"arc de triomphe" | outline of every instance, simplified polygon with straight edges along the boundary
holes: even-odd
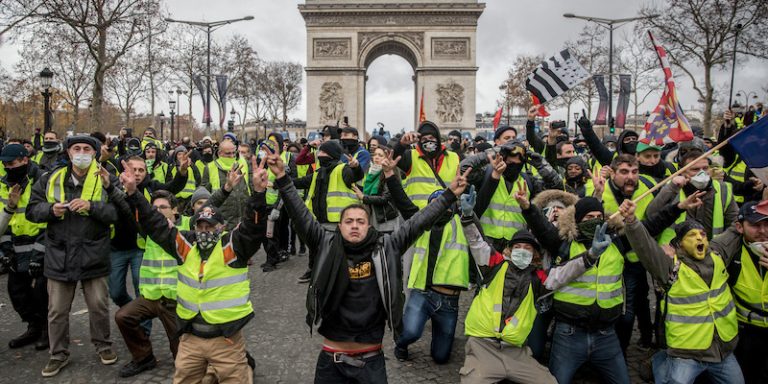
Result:
[[[419,105],[423,88],[425,116],[440,126],[444,133],[453,129],[475,132],[476,29],[478,20],[486,4],[468,0],[415,0],[409,1],[387,0],[307,0],[298,7],[306,23],[307,35],[307,129],[314,130],[348,116],[350,125],[362,131],[365,126],[365,93],[367,68],[377,58],[386,54],[396,54],[408,61],[414,69],[414,128],[418,123]]]

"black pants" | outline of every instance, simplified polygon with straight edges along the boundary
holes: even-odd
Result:
[[[283,207],[280,213],[280,217],[276,225],[279,229],[280,236],[279,237],[279,247],[280,251],[288,251],[290,236],[289,226],[290,218],[287,211],[285,207]]]
[[[735,354],[743,373],[746,384],[768,383],[768,351],[766,351],[766,345],[768,345],[768,329],[747,325],[739,324],[739,339]]]
[[[383,384],[387,382],[384,354],[381,353],[375,356],[364,359],[365,363],[363,367],[359,368],[343,363],[335,363],[331,355],[321,350],[317,363],[314,384]]]
[[[8,275],[8,291],[14,309],[20,316],[22,321],[41,328],[45,328],[47,324],[48,302],[47,279],[43,276],[38,277],[33,279],[28,272],[16,272],[10,271]]]

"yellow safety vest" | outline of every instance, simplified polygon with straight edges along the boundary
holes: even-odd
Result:
[[[741,258],[741,268],[736,283],[731,287],[735,296],[736,314],[738,321],[763,328],[768,328],[768,316],[760,315],[768,312],[768,275],[762,278],[758,270],[745,246],[742,245]]]
[[[624,258],[616,246],[612,242],[607,250],[601,255],[597,264],[586,270],[584,274],[558,290],[554,293],[554,300],[582,306],[590,306],[597,303],[600,308],[607,309],[613,308],[623,303],[623,283],[622,274],[624,267]],[[586,252],[585,245],[572,240],[569,250],[569,259]]]
[[[435,174],[428,163],[419,156],[418,150],[412,148],[411,153],[412,164],[411,170],[404,182],[404,188],[405,192],[416,206],[421,209],[427,206],[429,196],[435,191],[444,189],[435,176]],[[444,156],[440,169],[437,173],[440,177],[447,187],[452,181],[458,171],[460,162],[457,154],[451,151],[447,151]]]
[[[208,324],[222,324],[238,320],[254,312],[249,298],[250,292],[248,276],[248,268],[231,268],[224,263],[224,255],[221,240],[214,248],[207,261],[201,266],[202,262],[196,243],[190,250],[183,264],[178,266],[177,303],[177,315],[184,320],[191,320],[199,313]]]
[[[732,179],[737,182],[742,183],[745,181],[746,177],[747,168],[746,164],[742,161],[739,155],[737,155],[736,158],[730,166],[724,169],[725,173]],[[734,200],[739,204],[744,203],[745,199],[743,195],[738,195],[734,193]]]
[[[146,241],[146,247],[143,256],[139,273],[139,290],[142,297],[149,300],[158,300],[163,297],[175,300],[176,296],[178,262],[160,246],[149,237]],[[182,216],[180,225],[176,227],[180,230],[189,230],[190,217]]]
[[[37,151],[35,155],[30,157],[30,161],[31,159],[34,163],[39,164],[40,159],[42,158],[43,152],[41,151]]]
[[[272,205],[276,203],[278,199],[278,191],[274,188],[274,184],[276,180],[276,177],[272,171],[269,169],[267,170],[268,176],[269,186],[266,191],[266,201],[268,205]],[[280,155],[280,156],[286,166],[289,164],[290,156],[290,152],[284,150]]]
[[[46,223],[35,223],[27,220],[25,216],[26,208],[28,204],[33,184],[32,180],[28,178],[26,186],[18,201],[16,209],[8,225],[13,236],[28,236],[33,238],[38,236],[46,227]],[[0,183],[0,209],[3,209],[8,204],[8,200],[10,189],[6,183]],[[16,253],[21,253],[31,251],[33,246],[31,243],[23,249],[18,249],[14,244],[14,249]],[[39,250],[44,252],[44,249]]]
[[[160,163],[156,163],[153,169],[152,174],[152,178],[162,183],[165,183],[168,169],[168,164],[164,162],[158,162]]]
[[[469,247],[458,215],[454,215],[450,222],[446,224],[443,230],[441,241],[441,246],[434,265],[431,284],[465,288],[469,287]],[[426,289],[428,264],[430,231],[425,231],[414,244],[414,254],[408,282],[408,287],[422,290]]]
[[[518,182],[526,183],[525,179],[519,176],[517,180],[512,184],[512,191],[508,190],[506,183],[503,177],[499,180],[498,185],[492,197],[489,205],[480,219],[481,226],[485,235],[493,239],[502,239],[510,240],[517,231],[527,228],[527,223],[522,213],[522,209],[517,202],[514,196],[519,190]],[[527,189],[527,197],[530,198],[530,191]]]
[[[191,167],[187,169],[187,179],[183,190],[175,194],[175,196],[183,199],[190,198],[191,196],[197,188],[198,183],[199,184]],[[175,177],[178,171],[178,167],[173,167],[171,171],[172,176]]]
[[[107,195],[103,191],[103,187],[99,172],[99,166],[98,162],[93,160],[88,170],[79,199],[96,202],[106,201]],[[49,179],[46,191],[47,199],[48,203],[62,203],[67,201],[65,193],[64,183],[68,168],[62,167],[52,173]]]
[[[719,235],[724,231],[726,226],[724,216],[725,209],[731,204],[732,199],[731,186],[727,183],[721,184],[726,187],[723,193],[720,183],[713,180],[713,188],[715,192],[712,219],[712,237]],[[661,234],[658,242],[660,245],[669,244],[676,235],[673,228],[667,228]],[[685,211],[676,219],[675,224],[685,222],[687,215]],[[679,201],[684,201],[686,198],[682,188],[679,193]]]
[[[606,184],[605,188],[602,195],[602,199],[605,217],[607,217],[618,211],[619,205],[610,186]],[[653,194],[649,194],[637,203],[635,214],[638,220],[644,220],[646,216],[646,209],[654,197]],[[638,180],[637,187],[631,198],[628,198],[633,201],[640,195],[648,190],[644,183]],[[639,258],[634,250],[626,253],[627,260],[633,263],[639,262]]]
[[[329,223],[339,223],[342,210],[350,205],[359,203],[357,196],[351,188],[347,187],[343,179],[343,168],[348,165],[342,163],[338,163],[331,172],[329,176],[329,183],[326,198],[326,217]],[[312,203],[313,198],[317,188],[316,184],[317,172],[313,174],[308,196],[305,202],[308,209],[314,213]]]
[[[532,328],[537,314],[535,306],[532,287],[529,282],[527,293],[512,317],[508,321],[502,318],[502,308],[504,287],[506,271],[509,267],[509,262],[505,261],[499,269],[490,284],[482,288],[479,293],[474,299],[467,314],[465,322],[465,335],[482,338],[496,338],[515,346],[520,347],[525,343]]]
[[[731,341],[739,333],[732,295],[727,283],[728,275],[723,262],[720,257],[710,253],[709,257],[714,261],[714,270],[711,283],[708,287],[703,279],[692,269],[684,263],[680,263],[680,267],[677,278],[669,290],[666,299],[661,302],[663,312],[666,305],[665,329],[667,345],[671,348],[687,350],[707,350],[711,345],[716,330],[719,338],[725,342]],[[675,255],[675,262],[679,261]]]

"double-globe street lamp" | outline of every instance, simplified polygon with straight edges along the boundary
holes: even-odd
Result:
[[[212,22],[203,22],[178,20],[170,18],[166,18],[165,21],[171,23],[180,23],[202,28],[207,32],[207,57],[206,80],[206,134],[210,134],[211,116],[210,117],[211,94],[211,85],[210,81],[211,75],[211,33],[219,27],[241,21],[253,20],[254,16],[246,16],[242,18],[224,20]]]
[[[562,17],[580,19],[595,23],[605,28],[609,31],[609,55],[608,82],[608,89],[607,91],[609,99],[608,108],[608,120],[609,128],[614,128],[613,109],[612,103],[613,97],[612,93],[613,77],[613,31],[625,24],[634,21],[648,19],[652,19],[658,17],[656,14],[652,15],[628,18],[613,19],[576,15],[572,13],[565,13]]]
[[[170,118],[170,139],[173,144],[174,141],[174,120],[176,104],[176,100],[171,99],[169,100]]]
[[[51,85],[54,74],[50,69],[46,67],[39,74],[43,90],[41,94],[44,98],[44,132],[50,132],[52,127],[50,101],[52,94],[50,90]]]
[[[757,92],[753,91],[747,92],[740,90],[734,95],[737,97],[744,97],[745,101],[744,105],[745,111],[746,112],[749,107],[749,101],[750,97],[757,102],[758,96]],[[738,100],[735,102],[738,103]]]

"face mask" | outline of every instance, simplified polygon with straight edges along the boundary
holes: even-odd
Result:
[[[710,181],[710,177],[706,171],[702,170],[694,176],[690,181],[693,186],[698,190],[704,190],[709,185]]]
[[[228,170],[232,168],[233,164],[235,163],[235,159],[233,158],[224,158],[222,157],[218,159],[218,161],[223,168]]]
[[[155,162],[155,159],[146,159],[145,162],[147,169],[151,169]]]
[[[213,161],[213,154],[209,153],[203,153],[202,156],[203,161],[207,163]]]
[[[8,182],[12,184],[16,184],[20,183],[27,174],[29,166],[28,164],[23,164],[25,165],[18,166],[14,168],[5,168],[7,174],[6,178]]]
[[[530,264],[532,260],[533,256],[532,252],[528,250],[520,248],[516,248],[511,250],[511,262],[519,269],[523,269],[527,268]]]
[[[93,160],[93,158],[90,154],[81,153],[72,155],[72,164],[76,167],[82,170],[89,168]]]
[[[43,147],[42,151],[46,153],[58,152],[60,149],[60,145],[58,141],[45,141],[43,145]]]
[[[375,175],[376,174],[380,173],[382,169],[382,166],[379,164],[371,163],[369,169],[369,174]]]
[[[759,256],[761,256],[768,257],[768,242],[750,242],[752,243],[748,243],[748,246],[753,253]]]
[[[323,156],[324,157],[319,157],[318,159],[320,166],[321,167],[326,168],[332,166],[336,164],[336,160],[332,159],[331,157]]]
[[[426,141],[420,142],[420,146],[423,152],[428,153],[426,154],[431,154],[437,151],[438,145],[437,141],[429,140],[430,141]]]
[[[345,149],[349,154],[353,154],[358,151],[359,146],[358,141],[355,139],[342,139],[341,142]]]
[[[459,152],[461,147],[461,144],[457,141],[453,141],[450,146],[452,151],[457,152]]]
[[[634,155],[636,152],[637,142],[631,142],[629,143],[623,144],[623,152],[625,153]]]
[[[685,234],[680,244],[687,255],[697,260],[701,260],[705,257],[708,245],[708,241],[702,230],[694,229]]]
[[[508,164],[503,174],[504,178],[508,181],[512,182],[516,180],[520,174],[523,168],[523,163],[519,163],[515,164]]]
[[[221,231],[207,231],[205,232],[197,232],[196,241],[199,248],[203,250],[208,250],[213,248],[217,244],[219,240],[221,235]]]
[[[610,151],[611,152],[615,152],[616,150],[616,145],[611,143],[606,145],[606,149]]]
[[[604,221],[602,218],[595,218],[584,221],[577,224],[577,228],[581,235],[590,240],[594,238],[594,235],[598,227],[602,225]]]

